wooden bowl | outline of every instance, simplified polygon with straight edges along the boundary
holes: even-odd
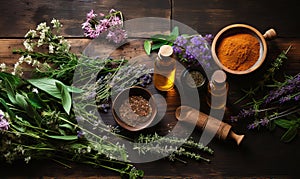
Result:
[[[143,129],[149,126],[153,121],[154,120],[157,113],[157,106],[155,101],[151,93],[146,89],[141,87],[135,86],[126,89],[119,93],[113,101],[112,106],[112,113],[115,120],[120,126],[130,131],[138,131]],[[121,110],[120,112],[120,108],[124,103],[124,102],[129,100],[130,96],[131,98],[133,96],[140,96],[146,100],[147,100],[149,105],[150,105],[151,110],[147,116],[147,118],[142,119],[144,120],[134,121],[135,125],[131,125],[129,124],[134,122],[129,122],[125,120],[124,119],[124,114]],[[130,114],[134,113],[134,111],[130,109],[129,109],[125,112],[129,112],[127,113]]]
[[[256,29],[253,27],[249,25],[243,24],[233,24],[225,27],[218,32],[214,38],[212,44],[211,50],[213,59],[220,68],[229,73],[241,75],[242,74],[247,74],[254,71],[262,65],[266,57],[267,51],[267,46],[266,39],[271,39],[275,37],[276,33],[274,29],[269,30],[263,35]],[[249,34],[256,38],[258,40],[259,44],[259,56],[255,63],[249,68],[241,71],[237,70],[230,69],[222,64],[217,54],[217,50],[221,42],[224,38],[229,37],[236,34]]]

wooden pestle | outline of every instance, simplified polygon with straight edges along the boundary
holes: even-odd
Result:
[[[176,109],[176,114],[175,112],[176,118],[180,121],[184,121],[189,123],[193,123],[193,121],[196,121],[196,126],[202,130],[205,128],[210,131],[214,131],[217,130],[216,135],[219,139],[226,140],[224,139],[230,138],[236,141],[237,145],[239,145],[243,139],[245,135],[239,135],[233,132],[231,129],[232,126],[219,120],[191,107],[187,106],[181,106]]]

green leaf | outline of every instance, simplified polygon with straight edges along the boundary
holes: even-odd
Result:
[[[15,99],[16,94],[15,90],[12,85],[10,81],[8,80],[10,79],[5,79],[5,84],[7,95],[9,99],[11,102],[11,103],[16,104],[17,104],[16,97]]]
[[[66,140],[77,140],[78,139],[77,135],[66,135],[62,136],[58,135],[59,136],[55,135],[49,135],[48,137],[53,139]]]
[[[27,110],[28,104],[24,96],[18,93],[17,93],[15,97],[16,103],[17,105],[26,110]]]
[[[44,102],[40,98],[39,96],[34,94],[35,93],[28,93],[28,97],[27,101],[30,103],[33,108],[35,108],[39,109],[43,107]]]
[[[274,121],[275,124],[283,128],[288,129],[294,124],[291,122],[291,121],[283,119],[278,119]]]
[[[29,83],[38,88],[44,91],[50,95],[56,98],[60,99],[62,98],[61,93],[57,88],[56,83],[58,82],[62,83],[59,81],[54,79],[48,78],[41,78],[37,79],[31,79],[27,80]]]
[[[151,41],[149,40],[145,40],[144,43],[144,49],[147,55],[150,55],[151,51]]]
[[[64,130],[62,129],[58,129],[58,130],[60,134],[65,136],[66,134]]]
[[[85,91],[83,90],[82,89],[71,86],[66,86],[69,92],[74,93],[81,93]]]
[[[3,106],[8,114],[9,114],[10,118],[14,119],[15,117],[15,113],[13,113],[13,112],[7,105],[6,101],[4,99],[0,98],[0,102]]]
[[[62,128],[70,129],[72,132],[74,129],[74,127],[72,125],[68,124],[60,124],[59,127]]]
[[[71,109],[72,101],[71,95],[70,94],[66,86],[60,82],[56,82],[56,86],[59,91],[60,91],[62,98],[62,103],[63,107],[67,114],[69,114]]]
[[[284,134],[281,138],[282,141],[286,142],[290,142],[297,134],[297,126],[293,126],[289,128]]]
[[[163,44],[164,45],[168,44],[168,41],[162,41],[162,42],[154,44],[152,46],[151,50],[155,50],[160,48]]]

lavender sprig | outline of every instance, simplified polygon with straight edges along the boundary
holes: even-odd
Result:
[[[300,93],[300,73],[292,77],[286,77],[285,81],[281,83],[277,82],[271,87],[277,87],[270,91],[263,99],[253,102],[253,107],[249,109],[242,109],[237,116],[231,116],[232,123],[241,119],[251,118],[255,121],[248,125],[247,129],[255,129],[261,127],[269,127],[270,129],[274,128],[274,124],[288,130],[282,135],[281,141],[289,142],[296,136],[297,130],[300,126],[300,119],[299,115],[300,109],[299,99]]]
[[[193,36],[182,35],[178,36],[175,41],[173,47],[174,51],[177,55],[181,61],[188,64],[188,66],[194,65],[196,66],[198,65],[203,67],[204,68],[210,69],[211,67],[211,62],[210,62],[212,58],[210,51],[210,47],[213,37],[210,33],[204,36],[204,37],[200,35],[191,35]]]
[[[245,94],[244,96],[235,102],[235,104],[237,104],[250,97],[253,97],[258,91],[259,90],[263,89],[267,84],[269,82],[275,82],[274,76],[276,72],[277,71],[279,70],[283,63],[287,58],[287,54],[291,48],[291,46],[289,46],[287,50],[283,50],[273,62],[272,62],[270,67],[264,75],[262,79],[262,80],[259,81],[254,88],[252,87],[248,90],[241,90],[246,93]]]

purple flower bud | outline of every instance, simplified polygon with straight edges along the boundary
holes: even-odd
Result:
[[[77,137],[79,138],[83,138],[84,136],[84,132],[82,131],[77,131]]]

